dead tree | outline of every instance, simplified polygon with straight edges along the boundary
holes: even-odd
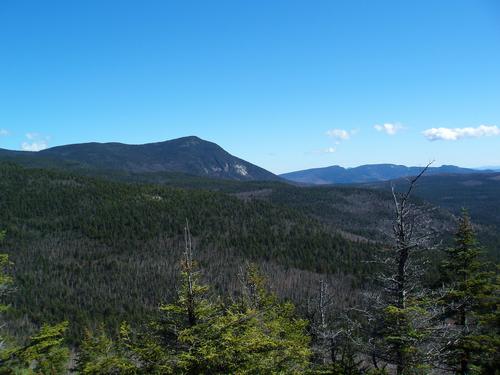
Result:
[[[358,374],[363,368],[358,353],[358,349],[361,345],[359,333],[359,322],[349,316],[353,309],[346,309],[342,310],[337,307],[334,299],[329,291],[328,284],[325,280],[321,279],[319,283],[317,294],[308,304],[308,316],[311,322],[311,333],[313,337],[313,350],[317,362],[325,368],[330,368],[340,371],[344,374]]]
[[[331,320],[333,300],[328,291],[328,283],[322,279],[319,281],[319,286],[317,294],[313,300],[313,303],[308,305],[308,313],[311,323],[311,331],[314,341],[314,351],[318,361],[322,364],[325,365],[330,362],[335,362],[337,354],[336,338],[340,333],[339,329],[334,330],[332,327]]]
[[[394,204],[393,239],[393,245],[385,250],[378,261],[382,270],[378,277],[381,287],[381,293],[375,293],[375,297],[372,303],[371,322],[377,326],[372,333],[374,338],[370,341],[374,365],[378,368],[378,361],[394,366],[398,375],[405,374],[409,370],[423,366],[426,362],[425,343],[428,333],[427,327],[431,320],[426,307],[429,302],[426,298],[427,291],[422,286],[422,279],[426,266],[425,254],[431,247],[430,241],[434,236],[428,210],[424,207],[414,204],[411,199],[412,193],[418,181],[427,170],[431,162],[417,176],[410,179],[408,189],[402,193],[398,193],[392,186],[392,193]]]
[[[188,320],[190,326],[194,326],[197,320],[196,315],[196,292],[194,286],[194,279],[197,273],[195,265],[193,258],[193,250],[192,239],[191,235],[188,221],[186,219],[186,224],[184,230],[184,239],[185,247],[181,264],[183,272],[185,276],[186,286],[187,288],[185,296],[186,296],[186,308]]]

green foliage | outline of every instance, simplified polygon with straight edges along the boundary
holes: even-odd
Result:
[[[182,284],[176,302],[162,306],[160,318],[149,323],[135,333],[126,325],[122,326],[118,339],[112,341],[102,332],[87,335],[81,347],[77,368],[82,374],[105,374],[109,373],[130,374],[272,374],[302,374],[308,369],[310,355],[309,338],[306,332],[307,322],[296,317],[292,303],[279,303],[276,297],[265,290],[262,278],[254,268],[248,273],[247,285],[254,285],[253,296],[248,295],[236,302],[225,304],[210,297],[207,286],[200,282],[194,262],[184,261],[182,275]]]
[[[192,268],[184,266],[183,275],[183,284],[176,304],[166,305],[161,308],[164,314],[159,327],[166,327],[169,332],[175,327],[173,348],[177,349],[174,372],[190,374],[195,373],[229,373],[248,374],[271,373],[299,373],[307,367],[310,353],[308,348],[309,340],[305,332],[307,322],[295,317],[294,308],[291,303],[279,303],[274,295],[265,290],[263,278],[258,274],[255,268],[251,268],[247,274],[246,281],[251,291],[242,300],[226,305],[207,299],[207,286],[200,285]],[[191,289],[189,285],[189,275],[193,276]],[[190,316],[194,310],[194,319]]]
[[[480,260],[481,251],[477,243],[474,231],[467,212],[463,211],[455,237],[455,246],[446,250],[446,258],[442,265],[443,275],[446,287],[446,293],[441,301],[445,308],[445,317],[452,323],[451,338],[444,344],[445,360],[450,366],[452,370],[460,374],[467,374],[472,370],[480,371],[481,367],[492,367],[493,362],[498,364],[498,355],[497,351],[500,343],[498,309],[500,301],[498,279],[493,272],[487,270],[487,265]]]
[[[310,340],[305,332],[308,322],[295,316],[294,306],[290,302],[280,303],[274,294],[268,292],[265,287],[265,280],[254,265],[248,267],[246,274],[243,298],[238,302],[230,306],[223,322],[230,327],[235,327],[236,332],[228,332],[226,339],[236,362],[241,358],[247,358],[247,369],[241,373],[302,373],[307,367],[311,353],[309,347]]]
[[[383,328],[380,332],[382,340],[380,344],[386,353],[399,353],[394,358],[395,363],[405,363],[404,374],[411,374],[424,373],[428,368],[425,362],[425,358],[422,352],[422,344],[429,336],[429,331],[422,326],[422,322],[426,322],[428,312],[423,306],[422,302],[417,300],[407,300],[405,307],[401,307],[390,305],[385,308],[382,315],[383,323],[382,321]],[[392,358],[390,354],[384,358]]]
[[[38,333],[32,336],[29,340],[28,344],[22,347],[7,350],[2,353],[3,358],[0,367],[0,373],[5,374],[24,374],[51,375],[66,374],[68,370],[69,350],[64,343],[64,335],[68,325],[67,321],[56,325],[43,325]]]
[[[122,335],[120,335],[116,342],[107,336],[102,325],[96,332],[86,331],[85,336],[80,346],[75,368],[78,374],[93,375],[120,374],[137,374],[137,368],[132,360],[128,358],[124,349],[125,347]]]

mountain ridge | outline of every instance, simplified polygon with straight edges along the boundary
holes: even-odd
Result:
[[[432,204],[445,208],[456,215],[460,215],[462,209],[466,208],[477,223],[484,225],[492,225],[500,228],[500,217],[496,211],[491,209],[491,207],[500,207],[500,197],[498,193],[500,190],[500,172],[492,172],[488,173],[460,174],[436,175],[428,175],[424,174],[418,181],[415,195]],[[401,178],[391,180],[357,184],[350,185],[362,188],[368,188],[380,190],[390,191],[394,188],[397,191],[403,191],[408,188],[408,180]]]
[[[410,166],[391,164],[366,164],[357,167],[349,168],[345,168],[337,165],[326,167],[309,169],[286,173],[279,175],[284,179],[298,183],[315,185],[336,184],[343,184],[362,183],[384,181],[417,175],[425,167]],[[483,170],[478,170],[470,168],[464,168],[452,165],[443,165],[439,167],[429,167],[426,173],[427,175],[444,174],[462,174],[491,173],[495,171]]]
[[[26,165],[38,167],[46,167],[51,164],[57,167],[63,165],[70,169],[96,169],[127,172],[132,173],[157,172],[178,172],[201,176],[240,180],[281,180],[278,176],[258,166],[232,155],[215,143],[204,140],[196,136],[188,136],[165,141],[142,144],[128,144],[116,142],[109,142],[105,143],[93,142],[57,146],[37,152],[15,151],[0,149],[0,159],[14,161]]]

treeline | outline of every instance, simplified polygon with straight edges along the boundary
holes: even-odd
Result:
[[[338,310],[326,282],[319,283],[316,298],[308,302],[308,320],[298,315],[292,303],[280,301],[266,286],[265,280],[255,265],[249,265],[239,273],[239,293],[236,297],[218,294],[202,281],[198,264],[193,253],[193,243],[187,226],[180,270],[181,280],[175,300],[159,307],[154,318],[133,322],[122,322],[118,335],[110,336],[102,326],[87,329],[77,348],[70,349],[64,341],[68,322],[52,325],[45,325],[24,344],[18,345],[2,336],[0,351],[0,374],[65,374],[70,371],[80,374],[340,374],[417,374],[440,373],[473,374],[497,374],[500,367],[499,344],[499,293],[497,277],[480,258],[480,253],[468,215],[464,213],[457,228],[454,246],[446,249],[441,268],[440,285],[428,290],[418,281],[418,275],[410,272],[411,265],[406,263],[406,270],[395,269],[396,275],[406,274],[407,280],[391,276],[392,266],[388,260],[382,281],[388,287],[382,290],[375,288],[367,293],[365,304],[353,309]],[[412,209],[401,199],[394,231],[411,237],[398,237],[387,254],[399,268],[402,254],[417,262],[416,249],[424,245],[420,236],[415,239],[405,226]],[[9,262],[7,256],[1,256],[0,288],[3,298],[13,281],[8,274]]]

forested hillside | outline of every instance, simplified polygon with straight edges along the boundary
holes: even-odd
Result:
[[[500,207],[500,173],[476,173],[472,174],[426,175],[421,178],[418,184],[418,188],[417,195],[428,201],[458,213],[463,208],[467,208],[479,223],[500,226],[500,216],[492,207]],[[407,188],[408,180],[402,179],[386,182],[372,183],[359,186],[385,190],[390,190],[391,185],[393,185],[400,190]]]
[[[473,174],[426,175],[419,180],[415,195],[433,204],[446,209],[458,216],[463,208],[467,209],[474,218],[475,223],[482,226],[480,236],[481,242],[490,249],[490,254],[494,256],[497,262],[500,258],[500,215],[496,208],[500,206],[500,173],[477,173]],[[398,179],[390,181],[358,185],[364,188],[371,188],[381,191],[390,191],[393,185],[397,191],[403,191],[408,185],[408,179]]]
[[[351,292],[371,270],[363,261],[377,245],[362,241],[350,241],[325,224],[295,209],[260,199],[245,200],[225,193],[147,185],[126,184],[50,171],[25,169],[12,165],[3,165],[0,170],[1,199],[0,212],[2,225],[7,231],[6,241],[1,245],[14,261],[18,292],[12,295],[15,315],[35,322],[59,320],[67,318],[76,321],[72,329],[81,330],[83,326],[103,320],[115,327],[122,318],[140,316],[174,293],[182,232],[186,219],[190,223],[206,276],[222,290],[232,289],[231,281],[245,260],[257,261],[276,276],[276,285],[282,295],[300,299],[307,294],[308,284],[314,283],[316,273],[325,273],[340,278],[346,302],[354,297]]]
[[[1,300],[11,305],[5,316],[6,330],[25,346],[9,346],[0,356],[0,370],[34,366],[42,373],[66,373],[69,353],[65,340],[77,351],[76,371],[89,374],[208,373],[264,373],[281,369],[282,373],[385,374],[379,367],[397,370],[454,366],[461,353],[467,353],[469,362],[487,370],[495,366],[495,290],[493,267],[482,262],[467,213],[460,219],[458,233],[456,219],[445,211],[404,195],[394,197],[387,192],[346,187],[297,187],[277,182],[246,182],[212,180],[178,174],[112,175],[107,179],[60,171],[26,168],[6,163],[0,165],[0,199],[1,247],[0,267],[5,273],[12,261],[12,277],[0,273],[0,289],[6,292],[13,281],[16,287]],[[463,316],[470,316],[473,331],[450,328],[443,332],[442,320],[461,318],[454,306],[463,303]],[[434,243],[452,244],[453,232],[458,249],[437,253]],[[461,263],[470,283],[454,275],[454,269]],[[450,336],[462,347],[448,346]],[[161,179],[162,184],[149,184],[150,178]],[[477,349],[467,348],[472,341]]]
[[[14,262],[19,292],[12,296],[17,318],[28,317],[36,322],[76,317],[76,323],[72,329],[79,330],[87,324],[103,320],[115,327],[126,316],[139,317],[175,291],[176,273],[182,240],[182,229],[187,219],[190,223],[206,276],[219,290],[235,290],[235,276],[245,261],[257,261],[272,277],[272,281],[281,296],[303,301],[321,274],[337,279],[338,293],[346,305],[357,298],[355,291],[372,271],[373,265],[366,262],[374,251],[390,238],[392,214],[390,194],[355,188],[300,188],[273,182],[239,182],[201,179],[179,175],[162,182],[185,187],[118,182],[48,170],[27,169],[11,164],[3,164],[0,169],[2,196],[0,203],[2,224],[8,234],[3,246]],[[433,224],[436,231],[450,231],[454,221],[446,212],[435,211]]]

